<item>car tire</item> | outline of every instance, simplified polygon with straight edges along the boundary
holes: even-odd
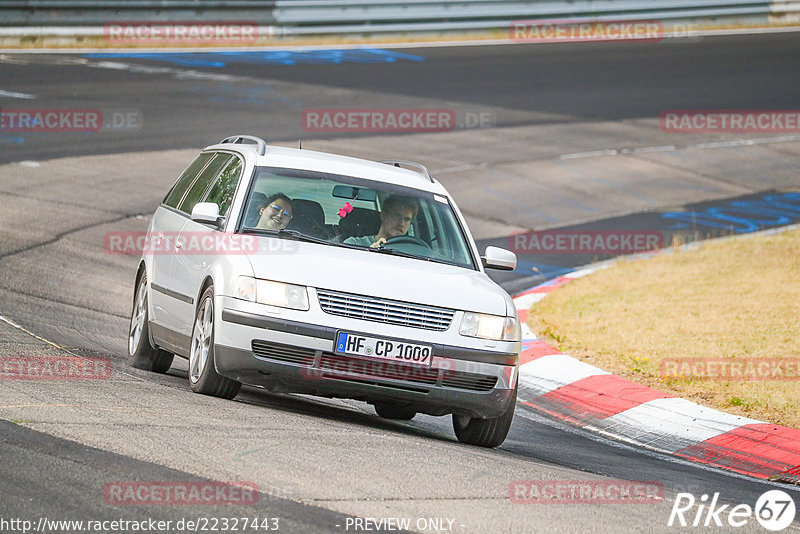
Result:
[[[174,355],[162,349],[152,346],[150,339],[149,328],[147,285],[146,274],[143,272],[135,289],[130,321],[128,342],[129,364],[135,368],[163,374],[169,370],[173,361]]]
[[[189,358],[189,380],[191,389],[196,393],[227,399],[233,399],[239,392],[241,383],[218,374],[214,364],[214,297],[213,286],[209,286],[204,292],[199,302],[192,331]]]
[[[505,411],[498,417],[485,419],[456,414],[452,414],[453,426],[458,441],[467,444],[490,448],[499,447],[505,440],[510,428],[513,419],[517,395],[517,386],[515,386],[512,399]]]
[[[384,419],[397,420],[403,420],[405,421],[413,419],[416,415],[418,413],[409,407],[400,405],[385,403],[378,403],[373,405],[377,414]]]

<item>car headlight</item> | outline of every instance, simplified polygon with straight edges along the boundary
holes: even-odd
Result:
[[[306,286],[302,286],[271,281],[256,279],[256,301],[260,303],[275,306],[300,310],[309,310],[309,305]]]
[[[250,301],[268,305],[305,311],[309,309],[307,288],[303,286],[273,281],[257,279],[245,276],[239,276],[235,284],[234,291],[236,297]]]
[[[458,333],[465,336],[500,341],[519,341],[521,336],[520,331],[519,321],[517,317],[506,317],[468,312],[464,313]]]

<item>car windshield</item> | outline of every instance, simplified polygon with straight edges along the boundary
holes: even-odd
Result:
[[[268,167],[259,167],[244,208],[241,231],[272,233],[297,238],[306,236],[332,246],[357,247],[366,251],[400,255],[425,260],[451,264],[475,270],[476,266],[463,231],[447,197],[415,189],[347,176],[303,170]]]

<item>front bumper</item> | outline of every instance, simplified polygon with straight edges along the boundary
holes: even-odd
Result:
[[[272,391],[303,393],[327,397],[353,398],[371,403],[390,402],[411,406],[419,413],[435,415],[455,413],[477,417],[496,417],[502,414],[512,400],[517,369],[518,353],[505,353],[433,343],[434,356],[431,368],[416,367],[378,360],[344,356],[332,352],[336,328],[316,325],[244,312],[240,310],[222,309],[220,325],[226,334],[217,337],[215,348],[215,368],[222,375],[244,383],[262,386]]]

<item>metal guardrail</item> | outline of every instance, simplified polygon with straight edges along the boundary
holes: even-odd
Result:
[[[671,20],[690,19],[747,18],[767,21],[771,17],[800,17],[800,1],[778,0],[463,0],[407,0],[403,2],[392,0],[271,0],[105,0],[1,0],[0,5],[0,27],[96,27],[113,22],[244,22],[268,29],[267,33],[274,35],[297,35],[342,33],[429,32],[504,29],[514,20],[543,19],[640,20],[645,19]]]
[[[276,2],[261,0],[234,0],[230,1],[212,0],[0,0],[0,26],[62,26],[102,26],[108,23],[145,21],[152,22],[201,22],[214,21],[245,22],[258,25],[275,25],[275,20],[272,15]]]
[[[800,22],[800,1],[794,0],[772,0],[771,5],[772,14],[789,19],[789,22]]]
[[[717,17],[763,17],[765,21],[770,12],[770,0],[583,0],[562,1],[546,0],[511,0],[499,1],[477,0],[455,0],[447,1],[413,0],[402,2],[391,0],[345,0],[333,3],[322,0],[277,0],[274,12],[278,34],[293,35],[328,33],[427,31],[506,29],[513,20],[530,19],[559,19],[626,20],[656,19],[665,20]]]
[[[483,20],[574,16],[586,16],[595,17],[670,11],[679,16],[682,11],[704,9],[750,9],[764,12],[769,6],[770,0],[599,0],[554,1],[550,0],[452,0],[448,1],[410,0],[403,2],[392,0],[346,0],[334,2],[315,0],[277,0],[275,8],[275,19],[282,23],[315,24],[328,24],[361,22],[434,21],[479,19]]]

